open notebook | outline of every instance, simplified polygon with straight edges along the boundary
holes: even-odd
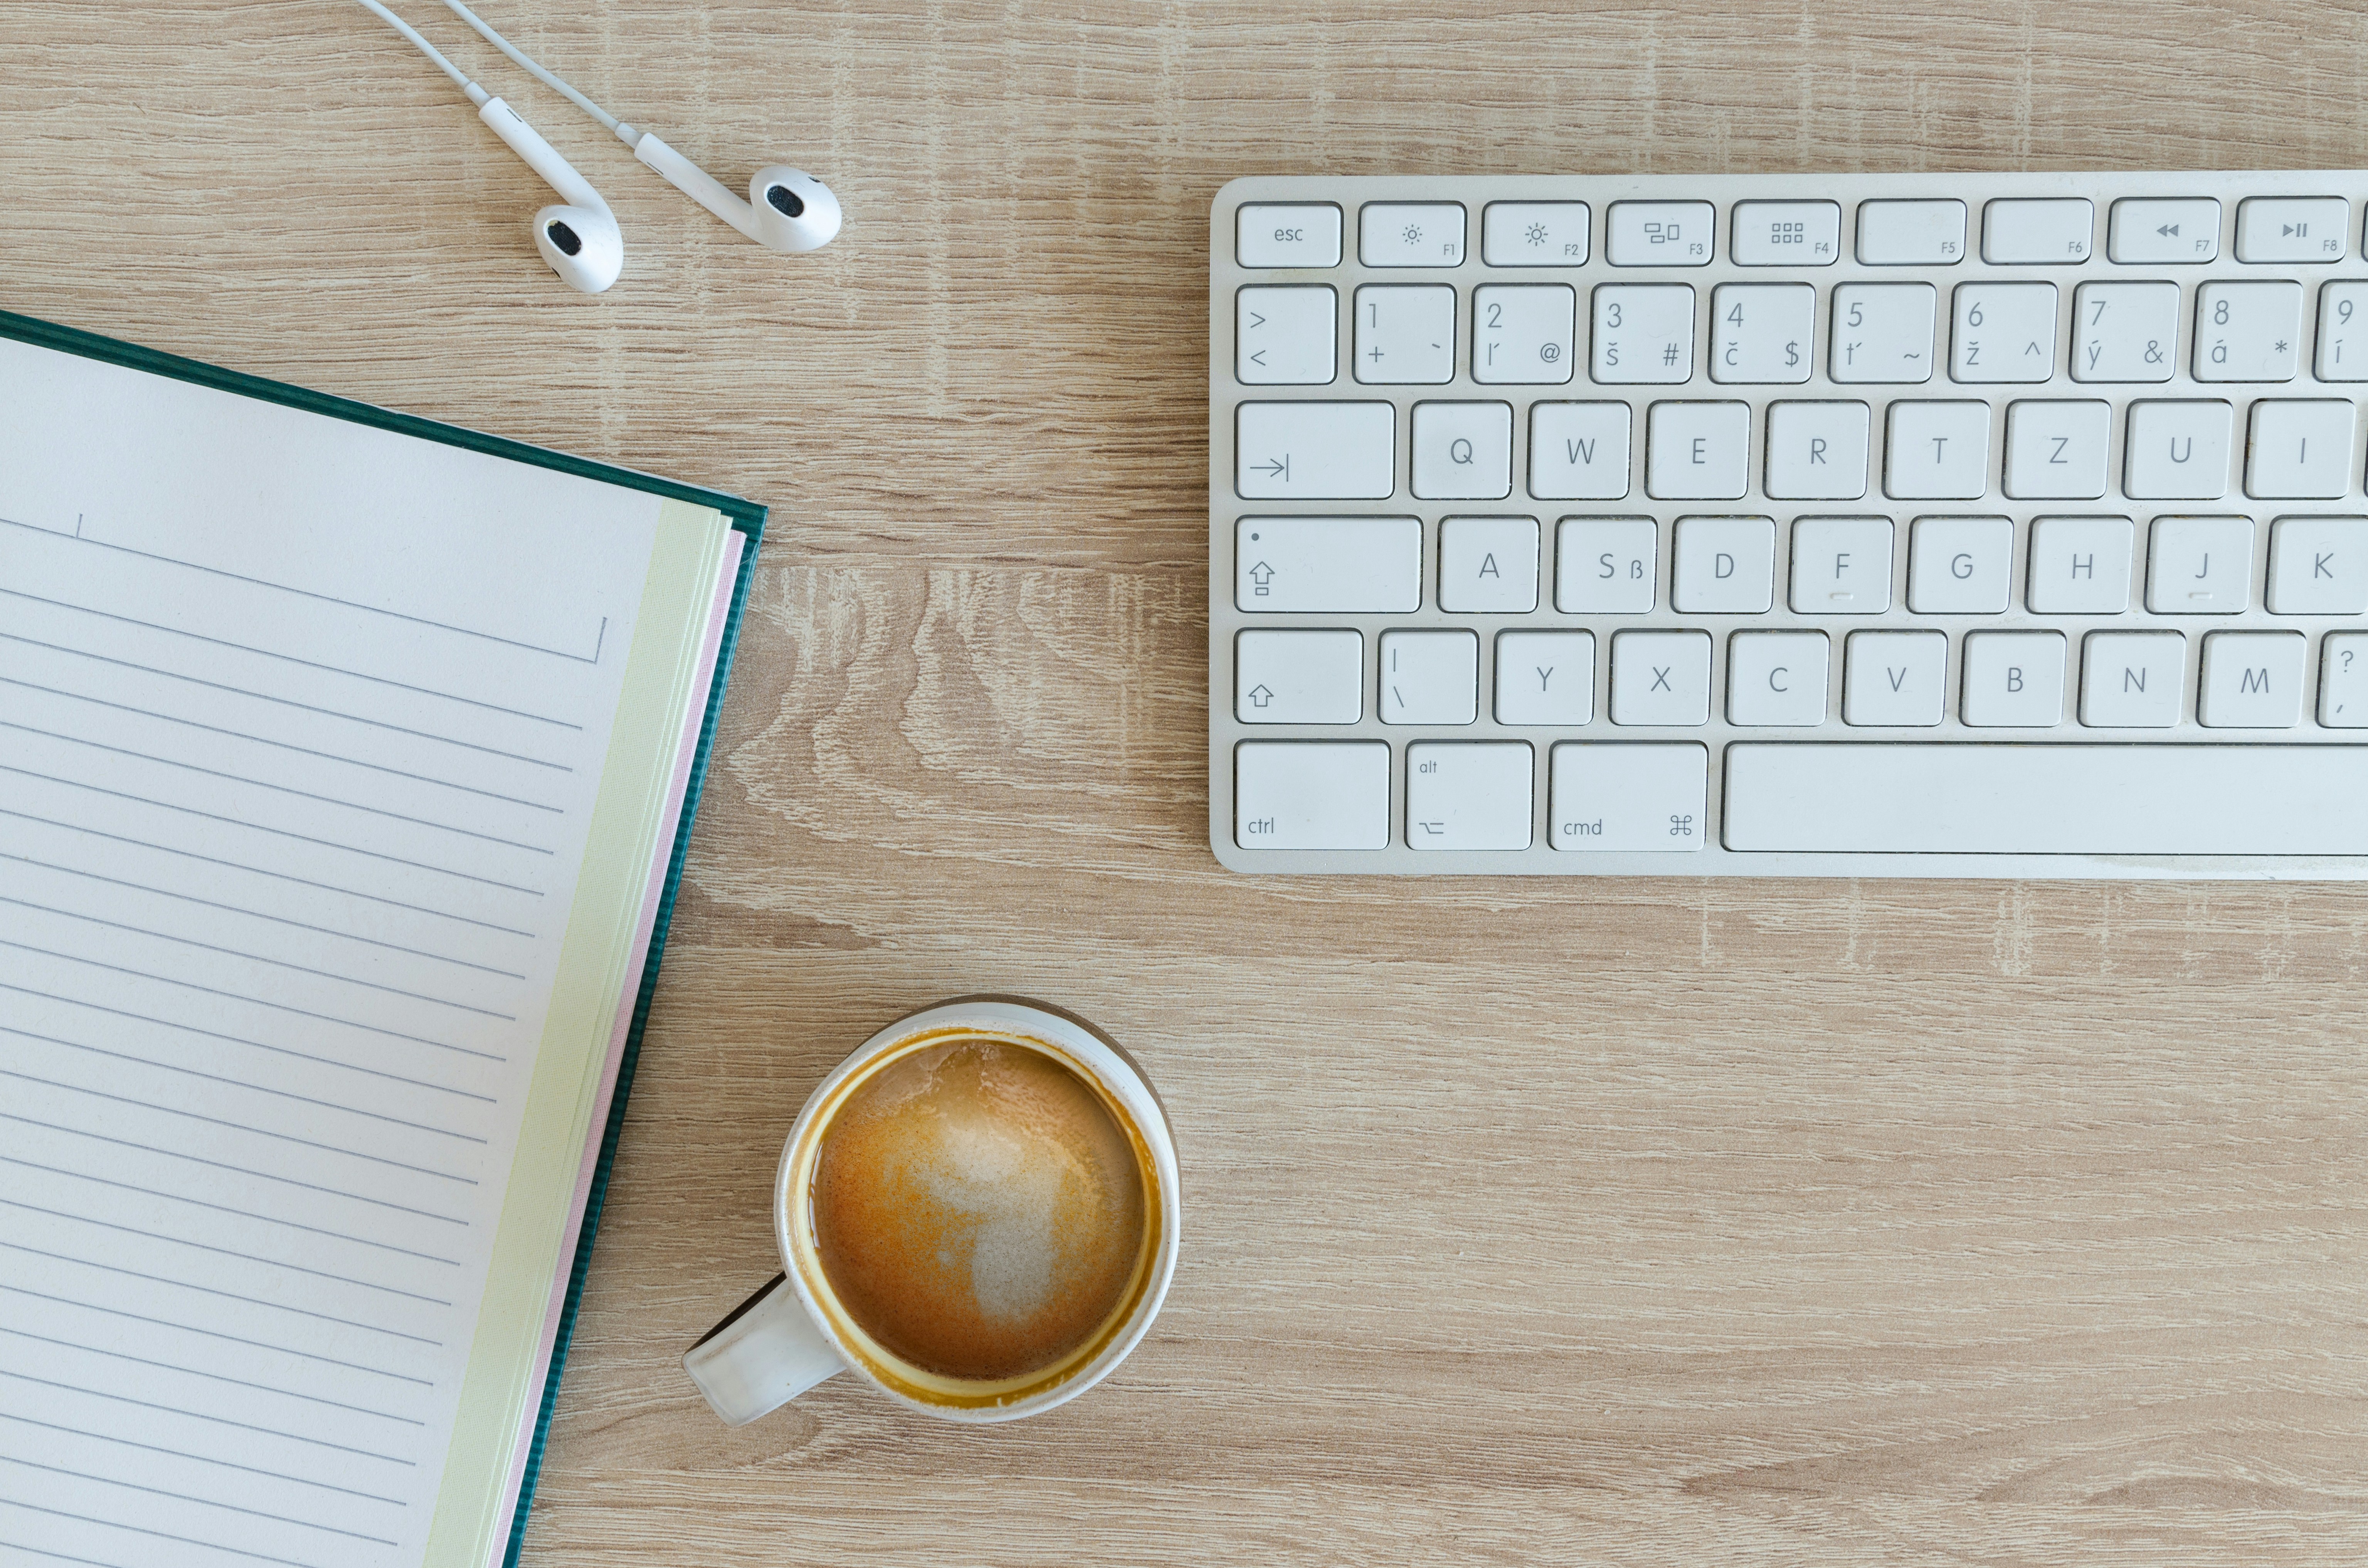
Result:
[[[763,516],[749,504],[0,315],[0,1561],[472,1567],[515,1554]]]

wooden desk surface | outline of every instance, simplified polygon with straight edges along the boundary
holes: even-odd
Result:
[[[1221,872],[1205,846],[1205,221],[1213,190],[1237,173],[2314,166],[2368,163],[2368,17],[2340,5],[1745,3],[1577,15],[1540,5],[1186,5],[484,0],[497,26],[732,183],[775,158],[808,164],[843,194],[846,236],[818,257],[774,256],[716,224],[424,0],[402,7],[576,159],[619,209],[630,260],[609,297],[572,297],[528,246],[541,187],[406,46],[340,0],[12,0],[0,13],[0,306],[744,494],[776,508],[529,1533],[530,1564],[2357,1563],[2368,1555],[2368,1080],[2358,994],[2368,963],[2368,892],[2302,886],[1257,881]],[[992,1430],[943,1428],[843,1382],[740,1432],[718,1426],[677,1368],[680,1349],[772,1268],[765,1195],[782,1132],[823,1070],[882,1021],[949,993],[1035,992],[1099,1019],[1147,1062],[1175,1113],[1188,1189],[1184,1261],[1157,1330],[1110,1384],[1045,1419]]]

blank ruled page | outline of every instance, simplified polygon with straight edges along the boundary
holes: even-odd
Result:
[[[347,1565],[420,1561],[619,695],[660,507],[653,496],[17,345],[0,342],[0,1560]]]

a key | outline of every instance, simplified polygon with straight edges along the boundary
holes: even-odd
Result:
[[[1771,606],[1775,527],[1771,518],[1688,517],[1676,522],[1673,548],[1672,608],[1682,613],[1757,614],[1767,612]]]
[[[1631,406],[1622,402],[1554,403],[1533,403],[1531,413],[1529,494],[1543,499],[1620,499],[1630,492]]]
[[[2185,642],[2179,632],[2092,632],[2084,639],[2079,720],[2084,727],[2169,729],[2179,724],[2184,706]]]
[[[1779,402],[1769,406],[1764,488],[1773,498],[1854,500],[1865,495],[1869,468],[1870,409],[1861,402]]]
[[[1733,725],[1812,727],[1822,723],[1826,718],[1828,652],[1827,637],[1821,631],[1741,632],[1729,639],[1728,721]]]
[[[1921,383],[1931,379],[1934,354],[1937,290],[1929,283],[1839,285],[1834,289],[1827,374],[1834,382]]]
[[[2112,422],[2111,406],[2103,401],[2021,400],[2009,405],[2003,483],[2006,495],[2020,499],[2095,499],[2105,494]]]
[[[2131,519],[2123,517],[2044,517],[2032,521],[2026,596],[2030,610],[2039,614],[2114,615],[2127,611],[2132,571],[2134,530]]]
[[[2053,282],[1960,284],[1953,292],[1951,379],[1965,383],[2036,382],[2053,377],[2057,290]]]
[[[1237,209],[1237,263],[1245,268],[1330,267],[1339,263],[1341,244],[1341,212],[1337,206],[1328,204],[1248,204]]]
[[[1644,614],[1655,608],[1657,565],[1657,525],[1650,518],[1570,518],[1557,525],[1555,608],[1564,614]]]
[[[1337,294],[1329,286],[1253,287],[1238,290],[1235,300],[1236,331],[1235,380],[1244,384],[1323,384],[1335,380]]]
[[[1782,266],[1830,266],[1839,257],[1839,205],[1830,201],[1748,201],[1736,204],[1731,216],[1730,260],[1739,267]]]
[[[2315,365],[2317,377],[2323,381],[2368,381],[2368,282],[2345,281],[2327,283],[2321,290]]]
[[[1483,210],[1484,260],[1490,267],[1579,266],[1588,257],[1589,210],[1586,202],[1494,202]]]
[[[2178,365],[2179,287],[2169,282],[2082,283],[2074,294],[2073,376],[2080,381],[2156,382],[2169,380]]]
[[[2324,638],[2317,721],[2325,727],[2347,729],[2368,727],[2368,633],[2332,633]]]
[[[2056,727],[2063,718],[2066,640],[2056,631],[1975,632],[1964,638],[1960,718],[1969,727]]]
[[[1711,203],[1686,201],[1663,202],[1622,201],[1611,203],[1607,224],[1606,258],[1614,267],[1702,266],[1712,260],[1714,212]]]
[[[1983,239],[1983,259],[1993,265],[2075,265],[2088,260],[2091,253],[2094,221],[2092,202],[2085,199],[1993,199],[1985,204]]]
[[[1416,517],[1247,517],[1237,521],[1235,540],[1235,604],[1243,611],[1291,613],[1406,613],[1418,607],[1421,577],[1422,523]]]
[[[1246,402],[1236,407],[1236,493],[1245,498],[1383,499],[1395,489],[1395,410],[1389,403]]]
[[[1473,380],[1484,383],[1560,384],[1572,380],[1576,292],[1565,284],[1485,286],[1474,290]]]
[[[1418,498],[1498,499],[1509,494],[1511,476],[1512,410],[1507,403],[1416,403],[1412,415],[1412,491]]]
[[[1909,610],[1920,614],[1998,614],[2008,608],[2013,537],[2012,521],[2003,517],[1917,517],[1911,528],[1907,599]]]
[[[1495,653],[1494,718],[1501,725],[1579,727],[1591,721],[1594,691],[1594,637],[1588,631],[1506,631],[1497,635]]]
[[[1521,850],[1532,842],[1533,755],[1527,743],[1417,743],[1406,747],[1406,844],[1416,850]]]
[[[1451,613],[1529,613],[1537,608],[1540,533],[1537,519],[1525,517],[1450,517],[1440,525],[1439,608]]]
[[[1967,211],[1962,199],[1885,199],[1862,201],[1859,206],[1856,249],[1857,258],[1862,265],[1954,265],[1964,257]]]
[[[2238,203],[2236,253],[2242,263],[2328,263],[2344,258],[2351,233],[2347,201],[2341,197],[2249,198]]]
[[[2368,517],[2282,517],[2271,525],[2267,607],[2271,613],[2281,615],[2360,615],[2368,612]]]
[[[1366,384],[1439,384],[1452,381],[1454,369],[1456,290],[1447,285],[1373,285],[1358,288],[1353,299],[1352,374]]]
[[[2220,226],[2220,204],[2215,199],[2123,199],[2113,203],[2109,224],[2109,256],[2117,264],[2202,264],[2217,258]]]
[[[1366,267],[1450,267],[1461,265],[1465,235],[1465,213],[1462,205],[1452,203],[1367,203],[1360,212],[1360,259]]]
[[[1713,292],[1711,380],[1729,383],[1796,383],[1809,380],[1816,290],[1807,284],[1730,284],[1718,287]]]
[[[1557,850],[1581,852],[1687,852],[1702,849],[1709,833],[1706,808],[1707,752],[1702,744],[1573,742],[1554,745],[1550,755],[1549,843]]]
[[[2300,283],[2288,281],[2206,282],[2198,289],[2192,374],[2201,381],[2285,381],[2294,379],[2299,360],[2300,317],[2304,294]]]
[[[2244,517],[2163,517],[2154,520],[2149,544],[2147,608],[2156,614],[2237,614],[2248,608],[2254,524]]]
[[[1235,717],[1244,723],[1285,724],[1354,723],[1362,716],[1362,635],[1354,630],[1288,631],[1247,630],[1235,636]]]
[[[2226,401],[2180,401],[2137,402],[2130,406],[2124,469],[2124,493],[2136,499],[2217,499],[2228,493],[2233,412]]]
[[[1676,384],[1689,381],[1693,370],[1694,291],[1690,284],[1600,285],[1592,291],[1592,380],[1604,384]]]
[[[1748,484],[1750,405],[1740,402],[1702,403],[1662,401],[1652,404],[1647,418],[1646,490],[1655,498],[1700,499],[1735,499],[1743,495]]]
[[[1865,727],[1930,727],[1941,723],[1944,700],[1947,637],[1938,631],[1855,631],[1846,640],[1843,717],[1846,724]]]
[[[2307,640],[2299,632],[2214,632],[2204,636],[2199,687],[2198,723],[2208,728],[2291,729],[2301,722]]]
[[[1889,517],[1802,517],[1793,524],[1788,604],[1795,614],[1882,614],[1890,608],[1894,528]]]
[[[1241,742],[1235,750],[1235,843],[1244,849],[1380,849],[1390,841],[1390,747],[1386,742]]]
[[[1885,448],[1884,489],[1895,499],[1974,499],[1987,493],[1989,459],[1988,437],[1990,404],[1975,401],[1895,402],[1889,405]]]
[[[1694,726],[1707,722],[1713,642],[1707,633],[1697,631],[1621,631],[1611,639],[1611,720],[1618,725]]]
[[[1390,724],[1469,724],[1476,718],[1477,668],[1477,636],[1470,631],[1400,631],[1384,632],[1379,640],[1379,711],[1383,722]]]
[[[2355,408],[2346,400],[2260,400],[2252,405],[2245,484],[2247,494],[2256,498],[2336,498],[2354,492],[2360,488],[2354,460]]]

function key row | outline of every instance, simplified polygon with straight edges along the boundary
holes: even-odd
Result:
[[[2248,198],[2238,204],[2234,251],[2245,264],[2332,263],[2350,255],[2351,222],[2348,199],[2338,195]],[[2095,205],[2086,198],[1998,198],[1982,204],[1979,255],[1991,265],[2074,266],[2092,258]],[[1952,266],[1967,256],[1969,204],[1958,199],[1880,199],[1857,203],[1854,255],[1865,266]],[[1716,203],[1692,200],[1624,200],[1609,203],[1603,229],[1603,258],[1613,267],[1700,267],[1713,261],[1719,224]],[[1832,266],[1843,254],[1842,205],[1825,199],[1735,202],[1729,214],[1728,260],[1741,267]],[[2133,198],[2111,204],[2107,254],[2117,264],[2204,264],[2219,258],[2222,205],[2214,198]],[[1367,267],[1457,267],[1466,261],[1469,210],[1460,202],[1368,202],[1358,210],[1358,260]],[[1577,267],[1589,261],[1593,210],[1585,201],[1498,201],[1482,208],[1482,261],[1488,267]],[[1237,210],[1236,260],[1245,268],[1321,268],[1339,266],[1343,252],[1343,212],[1337,204],[1247,203]]]

